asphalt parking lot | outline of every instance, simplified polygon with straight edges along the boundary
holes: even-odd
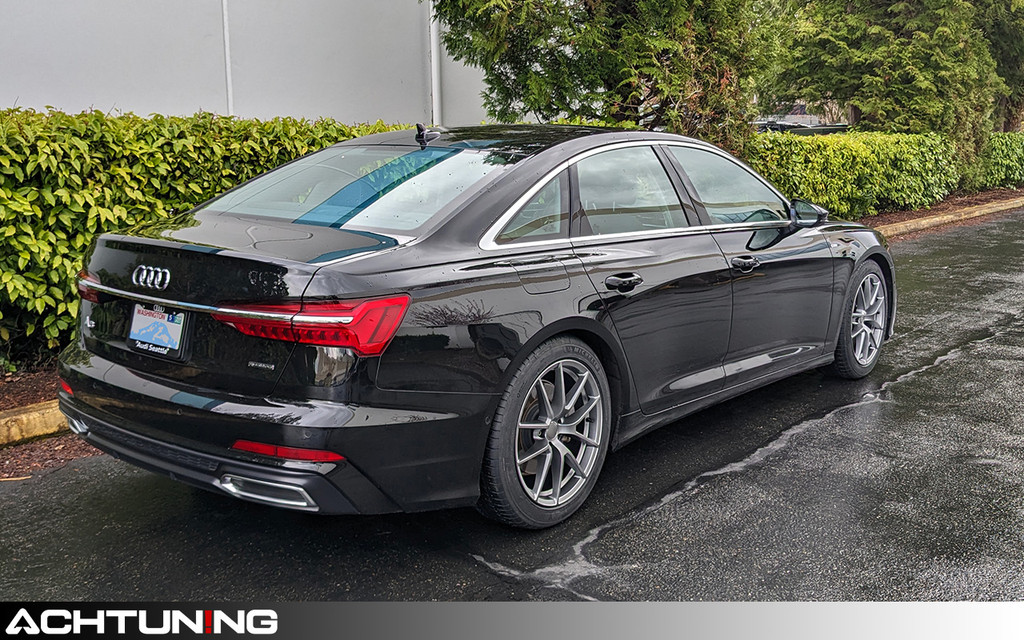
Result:
[[[879,367],[867,379],[853,382],[830,379],[817,372],[802,374],[698,414],[649,435],[611,456],[587,505],[568,524],[541,532],[512,531],[484,520],[471,510],[373,517],[318,517],[275,510],[196,490],[103,456],[77,460],[65,467],[23,482],[0,482],[0,591],[6,600],[701,600],[705,599],[922,600],[1022,599],[1024,590],[1024,209],[975,223],[925,233],[893,244],[900,296],[897,336],[885,347]]]

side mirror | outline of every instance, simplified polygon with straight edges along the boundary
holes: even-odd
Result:
[[[827,221],[829,213],[825,208],[807,201],[799,199],[795,199],[791,202],[790,209],[790,216],[795,226],[799,228],[807,228],[819,225]]]

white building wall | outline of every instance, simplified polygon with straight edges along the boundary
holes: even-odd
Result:
[[[186,115],[202,110],[228,114],[230,92],[233,114],[244,117],[331,117],[350,123],[382,119],[387,122],[431,122],[429,4],[411,0],[0,0],[0,108],[15,106],[43,109],[49,106],[72,113],[92,108],[105,111]],[[441,67],[442,124],[476,123],[485,118],[481,99],[482,73],[444,57]]]

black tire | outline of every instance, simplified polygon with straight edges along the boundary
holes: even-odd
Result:
[[[874,260],[867,260],[856,268],[850,280],[850,284],[843,308],[834,363],[828,366],[828,371],[835,376],[848,379],[859,379],[868,375],[876,366],[886,332],[890,309],[888,286],[880,266]],[[877,345],[870,354],[865,353],[863,346],[859,346],[855,334],[854,318],[855,308],[859,304],[858,294],[866,284],[876,283],[880,284],[881,308],[881,317],[862,328],[874,333]]]
[[[609,448],[612,421],[609,384],[600,360],[586,344],[574,338],[563,336],[546,341],[530,354],[514,374],[496,410],[485,454],[481,477],[481,497],[477,509],[486,516],[513,527],[532,529],[546,528],[564,521],[579,509],[593,489]],[[563,407],[556,408],[558,379],[562,380]],[[555,470],[560,471],[557,493],[554,486]],[[545,405],[551,408],[553,420],[546,415]],[[520,424],[537,424],[538,428],[520,427]],[[545,399],[540,399],[538,389],[545,389]],[[575,389],[576,401],[570,404]]]

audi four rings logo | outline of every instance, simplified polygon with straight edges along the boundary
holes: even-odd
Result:
[[[161,290],[165,290],[168,286],[171,279],[171,275],[169,270],[165,268],[160,268],[143,265],[139,265],[132,273],[132,283],[138,286]]]

